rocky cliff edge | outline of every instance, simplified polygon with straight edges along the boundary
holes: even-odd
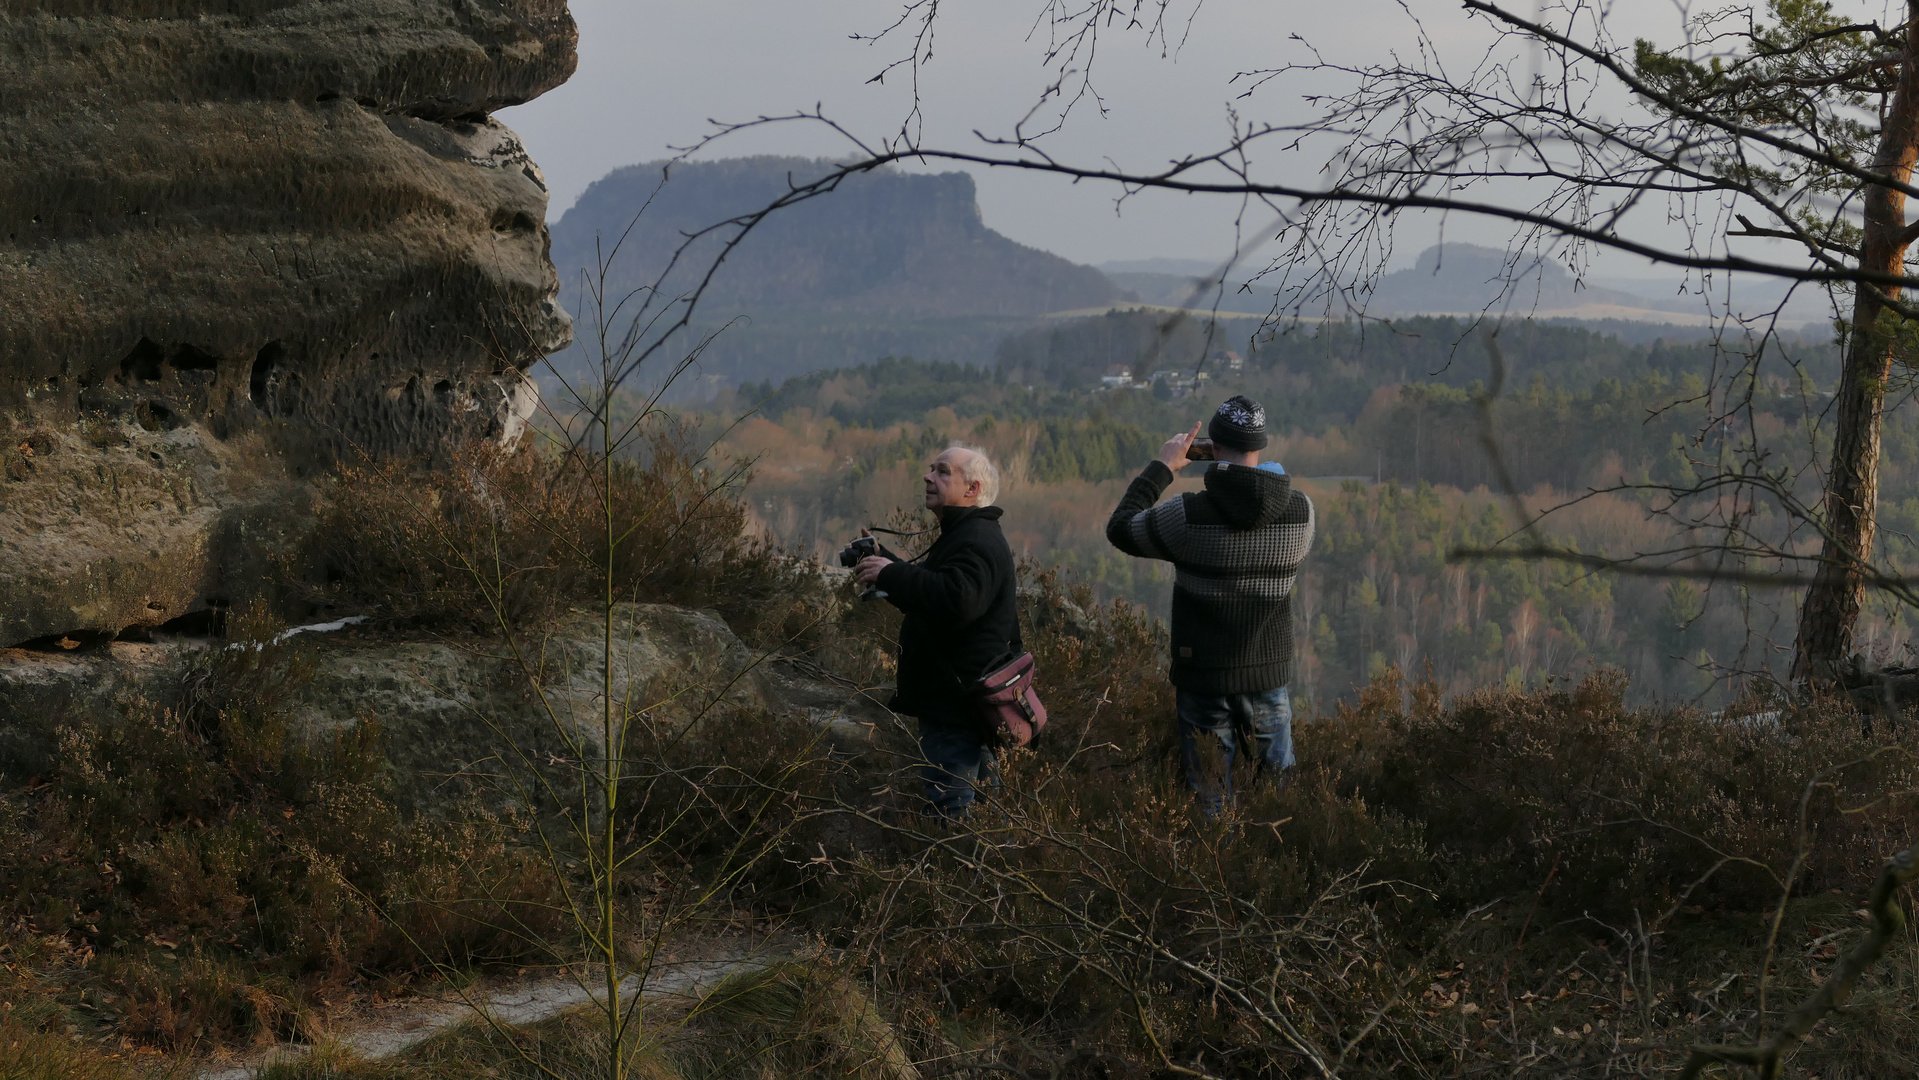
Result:
[[[458,438],[513,438],[532,407],[525,367],[571,340],[547,251],[545,182],[516,137],[489,114],[558,86],[575,69],[576,26],[560,0],[10,0],[0,9],[0,261],[0,646],[56,635],[158,624],[224,599],[248,573],[239,563],[299,526],[307,477],[354,453],[431,459]]]
[[[396,639],[337,625],[288,638],[261,657],[263,678],[280,687],[290,736],[314,740],[367,722],[378,723],[401,803],[413,809],[437,809],[473,793],[497,802],[502,755],[551,767],[557,781],[572,776],[563,724],[580,744],[598,747],[606,684],[604,624],[595,612],[573,611],[520,643],[524,652],[519,660],[498,640]],[[768,714],[821,729],[836,746],[854,752],[886,737],[907,739],[897,719],[878,702],[887,694],[845,684],[789,658],[759,653],[742,642],[715,614],[666,605],[622,604],[615,609],[612,699],[640,711],[657,730],[725,745],[741,713]],[[179,706],[184,692],[228,650],[255,646],[163,632],[149,642],[117,642],[72,652],[0,649],[0,777],[22,782],[50,771],[63,726]],[[521,662],[538,666],[538,693]]]

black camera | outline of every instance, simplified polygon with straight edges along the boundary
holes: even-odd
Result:
[[[871,536],[862,536],[857,538],[838,553],[839,564],[844,568],[853,568],[864,558],[880,554],[878,540]],[[860,600],[865,601],[887,597],[885,592],[870,586],[861,593]]]
[[[879,547],[877,539],[871,536],[860,536],[838,553],[839,564],[844,568],[853,568],[861,559],[879,554]]]

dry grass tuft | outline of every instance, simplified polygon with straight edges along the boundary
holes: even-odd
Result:
[[[134,1074],[124,1063],[76,1041],[66,1035],[39,1030],[0,1016],[0,1080],[133,1080]]]

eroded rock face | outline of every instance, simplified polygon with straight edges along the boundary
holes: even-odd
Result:
[[[0,453],[0,632],[2,645],[61,635],[86,644],[133,626],[161,624],[250,590],[272,573],[272,552],[290,547],[311,504],[311,492],[292,478],[258,432],[217,439],[198,423],[154,431],[126,419],[95,416],[76,424],[40,426]]]
[[[574,70],[576,30],[562,0],[8,0],[0,15],[0,355],[0,646],[50,633],[161,621],[205,600],[224,574],[224,539],[265,503],[287,512],[289,485],[354,452],[431,458],[455,440],[514,435],[529,410],[523,368],[571,339],[547,251],[545,183],[515,136],[487,114],[555,87]],[[91,474],[104,494],[62,502],[61,484]],[[127,466],[153,451],[169,463],[148,474]],[[194,448],[170,453],[146,445],[171,440]]]
[[[286,720],[295,736],[314,739],[370,721],[378,722],[403,803],[416,808],[438,807],[470,792],[500,794],[491,781],[502,754],[524,755],[524,761],[555,763],[557,781],[569,775],[562,765],[572,752],[555,722],[576,731],[577,746],[599,747],[606,671],[603,623],[596,613],[574,611],[520,645],[544,663],[541,701],[520,666],[497,641],[402,640],[347,632],[295,636],[265,662],[300,674],[283,685]],[[732,721],[742,714],[768,714],[824,728],[836,746],[850,753],[905,731],[872,694],[815,680],[784,661],[754,653],[714,614],[664,605],[622,604],[615,610],[613,700],[644,708],[659,731],[728,746]],[[194,666],[204,669],[228,642],[162,635],[152,643],[118,642],[54,652],[0,649],[0,779],[20,780],[49,772],[61,725],[119,713],[134,719],[177,702]]]

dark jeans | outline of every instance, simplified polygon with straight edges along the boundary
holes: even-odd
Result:
[[[922,755],[927,763],[922,769],[931,810],[942,817],[953,819],[964,817],[976,798],[976,786],[989,781],[994,763],[993,755],[979,724],[960,717],[929,716],[919,718],[919,742]]]
[[[1216,817],[1233,797],[1232,771],[1241,735],[1252,738],[1257,759],[1275,782],[1283,782],[1283,770],[1293,767],[1292,710],[1287,687],[1254,693],[1218,696],[1197,694],[1180,689],[1176,695],[1182,754],[1187,776],[1204,814]]]

